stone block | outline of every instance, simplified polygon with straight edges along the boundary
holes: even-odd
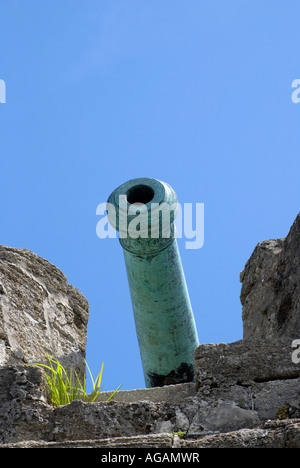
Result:
[[[79,370],[85,370],[84,361],[87,334],[88,312],[88,302],[78,290],[68,283],[64,274],[56,267],[46,260],[27,250],[0,246],[0,365],[15,364],[27,362],[38,362],[45,361],[45,354],[56,355],[66,368],[73,367]]]
[[[292,339],[288,337],[287,338],[268,340],[242,340],[232,343],[204,344],[196,348],[195,353],[195,370],[197,390],[207,387],[219,387],[227,382],[241,384],[251,381],[256,382],[264,382],[272,380],[289,379],[300,377],[300,364],[295,364],[292,359],[292,354],[294,350],[292,347]]]
[[[86,439],[100,439],[114,437],[128,437],[136,435],[170,432],[180,430],[176,423],[176,408],[164,403],[153,403],[149,401],[141,401],[134,403],[123,403],[114,401],[97,403],[87,403],[77,400],[68,405],[62,406],[55,409],[54,414],[55,421],[53,437],[55,441]]]
[[[9,366],[5,367],[0,367],[0,443],[5,443],[29,440],[51,440],[53,429],[53,408],[47,404],[47,385],[45,380],[44,373],[40,368],[32,366]]]
[[[180,404],[187,398],[192,397],[196,395],[196,387],[195,383],[181,383],[181,384],[162,386],[164,387],[155,387],[129,390],[125,391],[119,390],[114,397],[114,401],[131,403],[134,402],[147,400],[156,403],[163,402],[167,402],[171,404]],[[100,393],[96,401],[98,402],[107,400],[112,395],[113,391],[106,391]]]
[[[263,241],[257,245],[240,276],[242,284],[240,299],[243,307],[243,339],[274,339],[282,337],[300,338],[300,216],[300,212],[294,222],[286,238]]]

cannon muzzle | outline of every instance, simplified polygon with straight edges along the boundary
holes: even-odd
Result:
[[[175,234],[174,222],[178,208],[176,193],[169,185],[156,179],[146,178],[137,178],[124,183],[115,190],[108,199],[107,208],[109,221],[119,233],[119,240],[123,249],[136,327],[146,386],[151,387],[194,381],[194,351],[198,344],[198,338],[195,323]]]

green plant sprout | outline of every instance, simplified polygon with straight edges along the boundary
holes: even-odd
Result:
[[[172,435],[176,435],[180,437],[184,437],[186,436],[186,432],[180,431],[176,432],[172,432]]]
[[[46,379],[50,389],[51,397],[51,404],[55,407],[67,404],[75,400],[79,399],[86,402],[94,402],[102,390],[101,385],[104,363],[102,362],[101,368],[99,374],[94,381],[91,371],[86,361],[85,362],[88,371],[92,382],[93,389],[91,393],[86,393],[86,376],[85,374],[82,382],[79,375],[71,367],[69,375],[57,358],[53,359],[48,356],[49,365],[41,363],[31,363],[31,365],[35,365],[43,367],[51,373],[45,372]],[[119,386],[106,401],[111,400],[117,392],[121,386]]]

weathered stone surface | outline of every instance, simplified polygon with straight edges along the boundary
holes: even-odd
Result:
[[[195,397],[187,397],[179,404],[172,404],[167,401],[154,403],[148,400],[129,403],[112,401],[95,403],[85,403],[81,401],[75,401],[68,405],[54,408],[47,403],[47,392],[43,372],[39,367],[29,366],[9,366],[0,368],[0,443],[10,443],[29,440],[65,442],[63,441],[99,439],[115,437],[132,437],[140,435],[181,432],[200,436],[217,431],[227,431],[249,426],[258,421],[257,414],[253,411],[240,407],[231,400],[206,399]],[[167,386],[164,395],[168,399]]]
[[[94,403],[85,403],[80,400],[61,407],[55,408],[47,404],[47,392],[42,369],[32,366],[9,366],[0,368],[0,443],[9,445],[30,440],[37,442],[32,446],[54,446],[54,442],[66,447],[74,440],[73,447],[82,446],[101,447],[104,439],[120,439],[115,444],[133,443],[124,438],[142,437],[143,446],[147,446],[147,435],[152,436],[181,431],[186,432],[188,437],[185,441],[196,447],[196,442],[191,441],[190,437],[197,438],[200,448],[209,442],[202,442],[204,436],[217,433],[223,434],[209,441],[217,446],[283,446],[287,444],[285,434],[274,432],[265,435],[265,428],[252,428],[267,418],[288,418],[300,416],[300,400],[299,395],[300,379],[273,380],[265,382],[245,381],[237,383],[233,378],[226,380],[218,388],[218,379],[206,383],[206,389],[200,387],[197,395],[184,398],[181,403],[173,404],[168,402],[167,386],[164,393],[166,401],[154,403],[150,401]],[[289,425],[290,444],[296,445],[300,424],[298,420],[298,426]],[[229,432],[247,428],[252,429],[232,436],[225,436]],[[155,442],[165,444],[166,440],[158,437]],[[25,446],[30,446],[29,441]]]
[[[287,336],[296,339],[300,338],[300,220],[299,213],[286,238],[260,242],[256,247],[240,276],[242,284],[241,295],[241,302],[243,306],[243,319],[244,339],[269,339]]]
[[[185,449],[197,453],[197,449],[204,448],[300,448],[300,419],[293,419],[295,420],[271,421],[261,424],[256,427],[249,429],[242,429],[225,433],[212,434],[201,438],[196,438],[181,437],[171,434],[155,434],[130,437],[122,437],[103,439],[52,442],[36,441],[25,441],[17,443],[12,443],[0,445],[0,448],[94,448],[111,449],[113,453],[126,453],[126,451],[122,452],[114,452],[113,449],[137,449],[141,448],[158,449],[174,449],[178,452],[185,453]],[[143,452],[135,451],[136,456],[143,456]],[[153,454],[158,452],[150,452]]]
[[[252,426],[260,420],[256,412],[248,408],[244,408],[240,406],[232,399],[219,399],[214,397],[199,400],[198,407],[194,402],[193,406],[193,410],[190,416],[191,420],[187,432],[188,435],[198,436],[219,432],[226,432]]]
[[[181,383],[181,384],[162,386],[164,387],[156,387],[123,391],[119,390],[114,397],[114,401],[131,403],[143,400],[147,400],[155,403],[162,402],[167,402],[171,404],[181,404],[185,398],[196,396],[196,387],[195,383]],[[96,401],[98,402],[107,400],[112,395],[113,391],[105,392],[100,393]]]
[[[90,404],[79,401],[75,401],[70,404],[55,409],[55,418],[54,439],[57,441],[66,440],[89,439],[98,439],[112,437],[130,436],[154,433],[167,432],[171,433],[176,423],[176,414],[175,409],[171,408],[169,404],[156,404],[148,401],[132,403],[108,402]]]
[[[29,440],[51,440],[53,428],[53,408],[47,404],[47,385],[45,380],[44,373],[40,368],[31,366],[8,366],[0,368],[0,443],[5,443]]]
[[[46,260],[27,250],[0,246],[0,365],[29,362],[41,362],[46,354],[56,355],[66,367],[71,366],[78,369],[83,367],[87,334],[88,312],[88,302],[80,292],[68,283],[64,274],[57,268]]]
[[[295,379],[277,380],[259,383],[249,386],[249,392],[251,392],[253,408],[256,412],[260,420],[291,418],[300,418],[300,378]]]
[[[24,442],[0,445],[0,448],[91,448],[114,449],[121,449],[119,448],[128,449],[151,448],[174,448],[179,447],[178,436],[170,434],[152,434],[150,435],[143,435],[131,437],[118,437],[106,439],[84,440],[53,442],[29,441]],[[123,454],[127,454],[125,450]]]
[[[293,348],[291,339],[289,337],[275,340],[242,340],[232,343],[205,344],[198,347],[195,351],[195,369],[197,386],[198,390],[206,385],[213,386],[221,386],[223,383],[230,382],[241,384],[246,383],[249,381],[261,382],[273,380],[296,378],[300,377],[300,364],[295,364],[292,359]]]
[[[300,448],[300,425],[299,420],[286,420],[284,421],[273,421],[267,422],[250,429],[242,429],[235,431],[219,434],[210,435],[200,439],[192,441],[183,439],[181,442],[181,447],[192,448]]]
[[[259,420],[269,419],[275,419],[282,409],[285,408],[286,415],[298,417],[300,409],[300,364],[294,364],[292,360],[291,338],[282,338],[277,340],[240,341],[229,344],[224,343],[200,345],[195,352],[196,383],[198,391],[198,398],[204,400],[211,405],[220,400],[232,405],[254,413]],[[234,415],[229,412],[228,417],[229,424]],[[244,423],[244,427],[248,426]]]

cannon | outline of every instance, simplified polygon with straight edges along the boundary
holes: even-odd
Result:
[[[198,336],[177,242],[174,223],[178,210],[177,194],[167,183],[151,178],[137,178],[125,182],[113,191],[107,201],[108,222],[119,232],[119,240],[123,249],[136,329],[146,387],[154,387],[194,381],[194,351],[198,344]]]

